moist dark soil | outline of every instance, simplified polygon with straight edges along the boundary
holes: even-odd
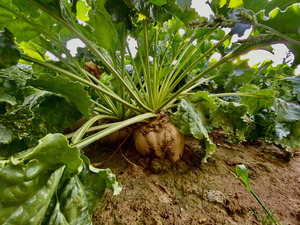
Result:
[[[113,157],[99,167],[111,169],[123,187],[121,194],[116,197],[108,189],[94,214],[93,221],[95,225],[104,224],[174,224],[178,225],[185,224],[221,224],[236,225],[269,224],[262,222],[266,217],[259,203],[240,181],[233,176],[224,166],[234,172],[237,164],[244,164],[247,168],[250,180],[250,187],[279,222],[278,224],[300,225],[300,154],[299,149],[288,151],[262,141],[252,141],[235,144],[227,143],[228,136],[220,130],[213,130],[212,138],[217,147],[212,157],[208,159],[206,163],[202,163],[202,150],[197,141],[186,136],[184,157],[174,165],[167,160],[152,159],[140,157],[136,152],[134,146],[130,141],[119,149]],[[87,154],[93,163],[103,162],[113,154],[117,148],[106,148],[98,146],[95,150],[90,150]]]

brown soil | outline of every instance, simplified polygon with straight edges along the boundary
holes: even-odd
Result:
[[[212,158],[206,163],[201,163],[201,151],[196,140],[187,137],[184,158],[176,164],[172,164],[166,160],[149,159],[139,157],[133,147],[124,147],[111,159],[101,166],[111,169],[123,187],[120,196],[114,196],[108,189],[94,214],[94,224],[179,224],[228,224],[233,225],[262,224],[263,210],[257,201],[247,190],[244,185],[225,169],[220,163],[225,165],[234,172],[236,164],[243,164],[247,167],[250,179],[250,187],[270,211],[274,212],[275,217],[281,224],[300,225],[300,157],[299,150],[294,151],[292,156],[287,152],[275,146],[260,141],[232,144],[226,142],[227,136],[220,131],[213,131],[212,136],[217,148]],[[98,153],[91,156],[91,162],[100,162],[109,157],[114,152],[110,149],[98,149]]]

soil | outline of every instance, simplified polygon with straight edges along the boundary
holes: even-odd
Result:
[[[201,148],[196,140],[186,137],[184,157],[174,165],[167,160],[152,159],[140,157],[136,152],[132,143],[128,143],[124,146],[109,160],[100,166],[104,168],[110,168],[124,188],[119,196],[113,196],[111,191],[107,190],[94,214],[93,221],[95,225],[104,224],[174,224],[178,225],[185,224],[228,224],[232,225],[265,224],[262,219],[266,218],[262,208],[257,201],[241,182],[230,173],[224,166],[234,172],[237,164],[244,164],[247,168],[250,180],[250,187],[279,222],[278,224],[284,224],[295,225],[300,224],[300,153],[298,149],[288,152],[274,145],[259,141],[252,141],[235,144],[227,143],[228,136],[219,130],[213,130],[212,138],[217,147],[213,156],[205,163],[201,163]],[[115,149],[98,147],[94,153],[87,152],[91,159],[92,163],[100,162],[112,155]]]

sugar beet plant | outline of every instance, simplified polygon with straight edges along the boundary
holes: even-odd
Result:
[[[168,159],[174,163],[182,157],[184,146],[184,135],[192,135],[201,142],[206,150],[205,160],[213,153],[215,146],[208,136],[211,127],[222,127],[233,135],[233,140],[243,140],[252,131],[257,118],[266,110],[274,116],[273,131],[279,133],[282,140],[293,139],[293,146],[299,144],[296,140],[300,133],[294,124],[299,124],[299,78],[273,75],[281,82],[284,77],[293,93],[281,100],[275,89],[281,83],[277,82],[272,86],[258,85],[257,77],[264,77],[260,69],[242,67],[238,56],[254,49],[270,49],[270,44],[286,43],[295,54],[294,66],[298,64],[299,34],[299,5],[291,1],[263,1],[254,5],[248,0],[224,2],[214,1],[210,4],[216,15],[209,20],[198,16],[194,9],[190,8],[190,1],[162,0],[158,1],[104,0],[42,0],[2,0],[0,4],[0,54],[1,116],[0,123],[1,169],[0,173],[1,199],[0,221],[4,224],[10,224],[16,221],[28,224],[91,224],[91,215],[107,186],[117,193],[121,190],[110,170],[99,170],[92,167],[81,149],[106,136],[127,127],[132,130],[137,151],[143,155]],[[77,37],[87,46],[73,58],[66,43]],[[234,33],[241,37],[248,28],[253,29],[249,39],[238,42],[231,42]],[[73,134],[66,131],[80,119],[85,122]],[[136,54],[132,54],[128,42],[128,37],[137,41]],[[221,55],[220,61],[210,60],[214,52]],[[46,55],[50,51],[57,59],[51,59]],[[230,31],[227,35],[221,27],[229,27]],[[224,87],[221,81],[233,82]],[[293,20],[285,22],[291,15]],[[282,110],[276,114],[276,107]],[[280,7],[269,14],[276,6]],[[267,6],[266,11],[260,11]]]

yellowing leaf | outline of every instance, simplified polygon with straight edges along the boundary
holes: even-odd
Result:
[[[90,9],[91,8],[86,5],[85,1],[78,1],[76,5],[77,13],[77,18],[83,21],[88,21],[89,19],[90,18],[86,15],[88,15],[88,12]]]
[[[229,7],[230,8],[234,8],[235,9],[243,5],[243,0],[230,0]]]
[[[141,21],[146,19],[147,17],[144,15],[140,13],[138,15],[138,20]]]
[[[220,3],[219,4],[221,9],[227,2],[227,0],[220,0]]]

